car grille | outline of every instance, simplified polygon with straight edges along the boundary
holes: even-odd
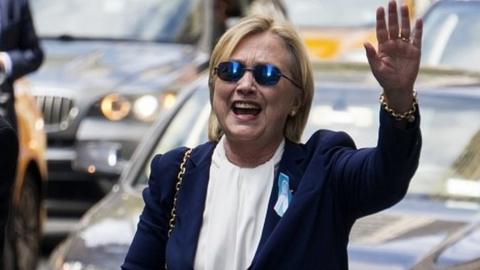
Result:
[[[70,121],[73,119],[72,110],[74,108],[74,104],[73,100],[65,97],[53,96],[36,96],[37,105],[38,105],[43,114],[44,121],[47,128],[52,129],[58,129],[62,130],[67,128]]]

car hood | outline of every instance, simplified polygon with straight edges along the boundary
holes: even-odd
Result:
[[[45,59],[40,69],[29,77],[33,84],[36,94],[40,94],[48,87],[49,93],[62,89],[65,95],[76,96],[94,96],[104,94],[113,90],[118,91],[122,89],[118,86],[128,84],[137,79],[142,75],[153,70],[158,77],[173,72],[185,65],[192,62],[195,52],[192,46],[173,44],[130,42],[84,41],[71,41],[43,40],[42,44],[45,54]]]
[[[378,89],[378,83],[372,73],[368,63],[353,62],[343,61],[345,62],[325,61],[314,60],[312,63],[314,70],[315,81],[321,83],[322,86],[330,85],[333,87],[343,86],[347,85],[351,88],[359,88],[368,87],[374,89]],[[463,70],[432,67],[421,67],[415,85],[417,89],[428,89],[436,91],[449,88],[455,88],[455,92],[464,91],[462,87],[466,89],[480,86],[480,73]]]
[[[467,231],[471,229],[476,217],[475,212],[467,208],[461,209],[447,205],[443,202],[420,199],[406,199],[393,208],[361,219],[356,222],[350,235],[350,243],[348,248],[350,269],[357,270],[370,269],[409,269],[433,256],[437,256],[469,235]],[[51,262],[87,263],[100,269],[119,269],[134,235],[143,204],[140,191],[126,191],[122,188],[116,188],[113,192],[83,218],[79,229],[64,242],[51,257]],[[444,260],[447,264],[462,260],[464,255],[453,252]],[[475,253],[478,258],[480,255]]]
[[[159,95],[164,91],[176,92],[186,82],[197,75],[199,59],[205,55],[191,45],[121,41],[76,40],[72,41],[42,40],[42,46],[45,52],[45,60],[39,71],[28,77],[32,84],[32,94],[38,98],[39,104],[43,109],[46,119],[47,133],[50,140],[74,138],[81,121],[89,112],[94,104],[108,94],[112,93],[127,96],[137,96],[146,94]],[[59,104],[66,105],[62,110],[58,110]],[[51,108],[48,104],[56,104],[54,109]],[[73,109],[64,109],[69,107]]]
[[[53,254],[49,260],[54,269],[63,269],[59,266],[64,262],[76,262],[87,263],[100,269],[120,269],[136,230],[136,228],[143,205],[143,201],[139,191],[129,191],[119,190],[118,186],[115,186],[113,191],[98,204],[84,215],[79,225],[80,228],[63,243]]]
[[[416,269],[422,264],[424,269],[436,269],[433,264],[440,263],[444,266],[460,263],[465,263],[465,255],[460,252],[445,254],[446,250],[457,249],[460,242],[471,236],[468,234],[479,220],[475,211],[470,209],[461,203],[456,204],[451,202],[437,201],[410,198],[403,201],[391,209],[357,220],[351,232],[348,250],[350,270],[373,270],[378,269],[387,270]],[[469,253],[472,259],[480,258],[480,251],[474,246],[463,246],[463,252]]]

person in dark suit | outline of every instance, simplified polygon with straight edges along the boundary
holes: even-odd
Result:
[[[15,131],[1,115],[0,117],[0,263],[2,258],[4,244],[5,230],[8,216],[11,188],[14,182],[16,165],[18,156],[18,145],[17,136]]]
[[[0,115],[4,115],[5,118],[1,117],[0,126],[0,227],[0,268],[3,264],[1,258],[3,253],[5,232],[11,196],[11,186],[15,179],[16,167],[19,146],[16,132],[17,128],[17,123],[14,102],[14,91],[13,84],[15,80],[37,69],[43,61],[43,53],[39,45],[39,42],[35,32],[29,5],[28,0],[0,0]]]
[[[16,119],[14,107],[14,97],[13,82],[17,79],[39,68],[43,60],[43,53],[36,35],[29,6],[28,0],[0,0],[0,73],[1,93],[5,100],[3,106],[6,113],[6,118],[16,130]]]
[[[347,247],[350,230],[357,219],[394,205],[405,196],[410,180],[417,168],[421,146],[420,117],[413,87],[419,70],[422,29],[422,21],[418,19],[411,34],[408,7],[402,5],[399,23],[396,2],[390,1],[388,7],[388,28],[383,7],[377,10],[377,28],[378,50],[370,44],[365,44],[366,52],[372,72],[383,89],[381,97],[379,139],[376,147],[357,149],[353,141],[346,133],[319,129],[305,144],[299,142],[309,114],[314,89],[311,65],[301,39],[289,23],[262,16],[248,17],[227,31],[219,41],[211,55],[209,84],[212,109],[209,125],[209,142],[188,150],[180,148],[155,156],[151,163],[151,173],[148,186],[143,193],[145,204],[136,232],[122,267],[123,270],[159,269],[348,269]]]

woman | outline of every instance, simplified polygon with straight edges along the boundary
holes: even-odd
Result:
[[[357,218],[385,209],[402,199],[417,166],[421,143],[418,112],[413,89],[419,66],[422,25],[418,20],[411,36],[407,7],[401,7],[401,26],[398,25],[396,3],[391,1],[388,8],[389,24],[387,29],[383,7],[377,10],[377,24],[378,52],[369,43],[365,46],[371,69],[383,89],[378,146],[374,148],[356,150],[352,139],[346,133],[321,130],[313,135],[305,145],[299,143],[309,112],[313,94],[313,82],[311,66],[300,38],[288,24],[260,16],[245,19],[225,33],[216,46],[211,57],[209,82],[212,111],[209,127],[210,141],[193,149],[190,156],[185,154],[185,147],[154,157],[149,185],[144,192],[145,206],[133,241],[124,263],[123,269],[202,269],[348,269],[347,246],[350,229]]]

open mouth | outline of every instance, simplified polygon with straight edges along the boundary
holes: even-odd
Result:
[[[242,101],[234,101],[232,105],[232,110],[235,114],[240,115],[257,115],[261,112],[262,108],[257,103]]]

